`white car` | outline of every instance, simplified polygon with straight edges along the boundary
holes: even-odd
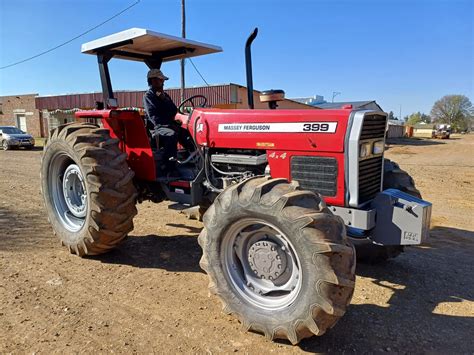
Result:
[[[35,146],[35,141],[33,137],[29,134],[24,132],[18,128],[13,126],[0,126],[0,145],[4,150],[8,150],[14,148],[18,148],[23,147],[27,149],[31,149]]]

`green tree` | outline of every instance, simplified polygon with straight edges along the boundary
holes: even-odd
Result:
[[[474,107],[468,98],[463,95],[446,95],[435,102],[431,111],[431,115],[434,122],[445,123],[450,124],[455,131],[464,130],[469,128],[474,116]]]
[[[422,114],[419,112],[415,112],[417,113],[413,113],[406,117],[406,121],[408,125],[412,125],[412,126],[418,123],[422,122]]]
[[[408,125],[415,125],[415,124],[424,122],[425,123],[429,123],[431,122],[431,118],[430,116],[420,112],[415,112],[408,116],[405,116],[405,121],[406,121]]]
[[[398,118],[394,117],[394,115],[393,111],[390,111],[388,115],[388,119],[390,120],[394,120]]]
[[[423,113],[421,115],[421,120],[422,122],[431,123],[432,119],[430,118],[432,117]]]

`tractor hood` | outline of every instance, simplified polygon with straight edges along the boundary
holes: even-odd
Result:
[[[210,147],[221,148],[262,149],[296,151],[343,152],[345,136],[347,131],[347,126],[352,109],[336,110],[245,110],[195,109],[192,116],[190,127],[196,127],[196,138],[199,144],[205,144]]]

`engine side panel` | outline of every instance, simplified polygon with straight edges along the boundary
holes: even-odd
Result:
[[[329,204],[337,206],[344,206],[345,196],[344,159],[344,142],[351,110],[222,110],[198,109],[193,112],[188,127],[192,133],[196,126],[196,139],[199,144],[214,148],[260,149],[267,151],[267,157],[272,177],[282,177],[291,181],[297,175],[302,187],[310,190],[309,186],[322,186],[327,187],[326,191],[332,190],[329,196],[325,194],[325,201]],[[295,174],[295,164],[291,164],[296,159],[302,159],[308,162],[307,167]],[[318,164],[318,156],[333,164]]]

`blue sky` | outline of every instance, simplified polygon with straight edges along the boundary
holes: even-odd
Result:
[[[429,112],[435,100],[447,94],[464,94],[474,101],[474,33],[474,0],[387,1],[247,0],[234,1],[214,0],[187,0],[187,38],[222,46],[224,53],[194,58],[194,62],[210,84],[234,82],[245,86],[244,44],[253,27],[259,27],[259,34],[253,45],[254,87],[259,90],[274,88],[284,89],[288,98],[322,94],[329,102],[334,91],[341,92],[336,100],[343,101],[375,99],[387,111],[393,110],[398,117],[401,104],[403,116],[416,111]],[[132,27],[140,27],[179,36],[181,31],[180,0],[142,0],[139,4],[102,27],[59,49],[29,62],[0,71],[0,95],[37,93],[41,95],[101,91],[96,58],[79,53],[82,43]],[[0,67],[18,61],[61,43],[92,27],[136,1],[130,0],[73,1],[69,0],[0,0]],[[144,64],[116,60],[111,62],[112,82],[115,90],[144,89],[147,68]],[[180,82],[178,62],[164,63],[162,70],[171,78],[167,83],[168,87],[178,87]],[[186,82],[188,86],[205,85],[189,64],[186,69]]]

